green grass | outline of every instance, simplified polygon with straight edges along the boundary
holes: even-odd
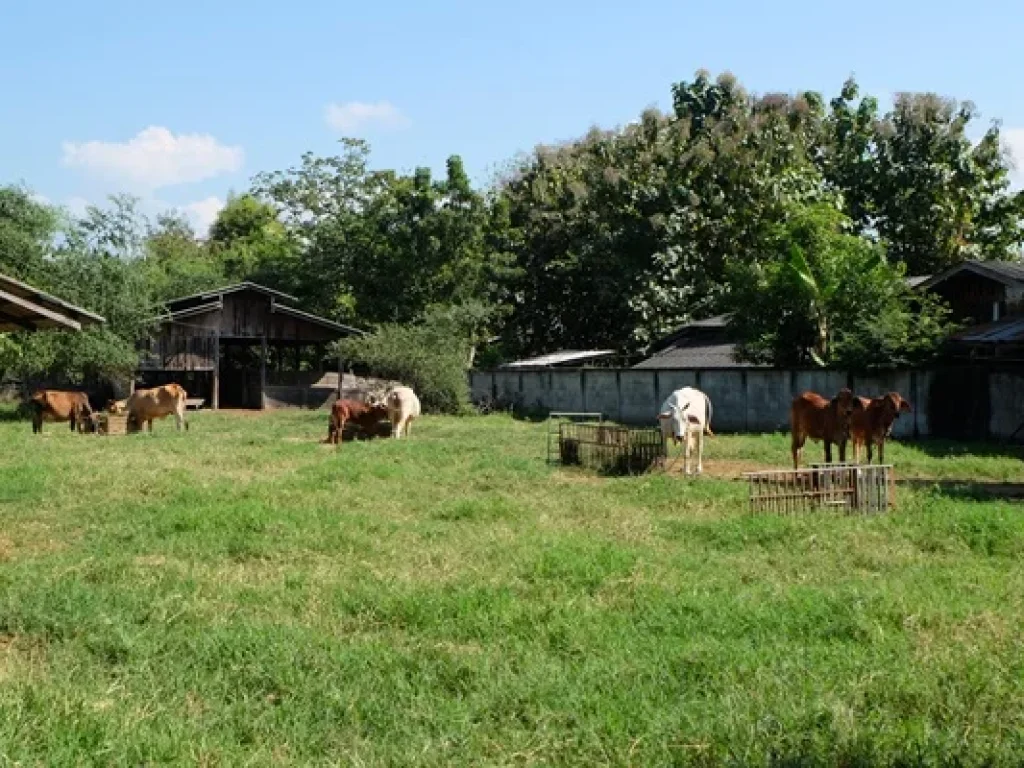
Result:
[[[888,457],[911,483],[900,487],[896,512],[871,518],[812,514],[796,518],[748,516],[743,484],[713,477],[692,481],[660,475],[610,480],[544,465],[544,427],[503,418],[423,418],[409,441],[375,440],[325,448],[325,414],[281,411],[262,417],[198,414],[186,435],[161,421],[154,436],[92,438],[50,424],[41,438],[24,422],[0,422],[0,764],[409,765],[826,765],[1017,764],[1024,755],[1024,518],[1018,503],[985,494],[986,483],[1024,483],[1019,455],[993,446],[893,445]],[[709,438],[705,461],[787,466],[786,436]]]

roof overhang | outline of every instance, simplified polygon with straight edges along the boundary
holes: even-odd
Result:
[[[331,320],[278,303],[272,299],[270,313],[282,314],[309,322],[331,330],[350,335],[365,335],[365,331],[341,324]]]
[[[997,270],[989,268],[982,262],[968,261],[953,266],[919,283],[917,287],[921,289],[929,289],[957,274],[963,272],[969,272],[1008,286],[1020,286],[1022,281],[1001,273]]]
[[[0,332],[57,329],[80,331],[84,326],[106,323],[103,317],[71,304],[15,279],[0,275]]]

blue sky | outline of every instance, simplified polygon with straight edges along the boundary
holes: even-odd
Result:
[[[357,135],[372,142],[374,165],[409,170],[420,164],[440,169],[449,153],[460,153],[477,181],[486,181],[497,165],[537,144],[576,137],[592,125],[611,127],[629,121],[648,105],[668,106],[671,83],[691,77],[698,68],[732,71],[748,89],[759,92],[816,89],[832,96],[851,73],[867,91],[883,99],[900,90],[928,90],[977,103],[984,120],[999,119],[1024,162],[1024,105],[1018,81],[1024,72],[1024,4],[1007,0],[954,3],[948,0],[839,3],[737,1],[720,5],[662,0],[626,2],[557,0],[510,3],[424,2],[357,3],[317,0],[295,3],[180,0],[172,4],[68,1],[20,4],[4,10],[0,26],[0,87],[4,118],[0,123],[0,183],[23,182],[46,199],[75,209],[121,190],[140,195],[149,210],[178,205],[198,222],[209,220],[229,190],[244,190],[253,173],[294,165],[304,151],[331,153],[340,135]]]

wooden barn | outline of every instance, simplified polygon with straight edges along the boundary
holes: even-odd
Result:
[[[138,379],[143,386],[153,386],[175,380],[185,387],[191,400],[195,399],[212,408],[261,409],[284,407],[321,407],[339,391],[341,361],[328,355],[328,344],[338,339],[363,332],[296,308],[297,298],[251,282],[242,283],[166,302],[166,312],[152,321],[159,327],[141,351]]]

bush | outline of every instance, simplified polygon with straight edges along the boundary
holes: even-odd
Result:
[[[338,342],[336,352],[349,361],[365,365],[373,375],[401,381],[414,389],[425,411],[454,414],[464,413],[469,410],[469,391],[466,364],[469,348],[469,342],[432,324],[410,325],[386,324],[370,335],[350,338]]]

